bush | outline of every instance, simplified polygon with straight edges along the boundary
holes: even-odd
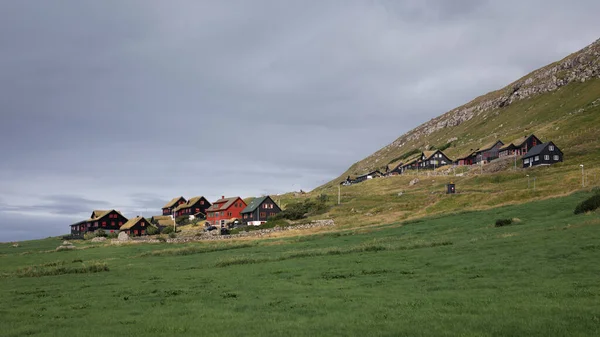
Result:
[[[182,226],[190,224],[189,216],[185,215],[184,215],[176,218],[175,221],[178,226]]]
[[[93,232],[88,232],[86,233],[85,233],[83,237],[84,237],[84,240],[90,240],[96,237],[96,234]]]
[[[600,194],[597,193],[591,197],[577,205],[577,206],[574,211],[574,214],[578,214],[593,211],[599,208],[600,208]]]
[[[106,236],[110,239],[113,239],[118,237],[118,233],[114,232],[111,233],[107,235],[109,236]]]
[[[168,234],[169,238],[176,238],[176,234],[175,232],[171,232]]]
[[[99,230],[95,231],[97,237],[107,237],[107,236],[106,232],[102,229],[97,229]]]
[[[512,224],[513,220],[511,219],[497,219],[495,223],[495,227],[498,227],[507,226],[511,224]]]
[[[157,227],[153,226],[148,226],[146,230],[147,235],[155,235],[159,233],[157,232],[159,232]]]
[[[175,231],[175,230],[174,226],[167,226],[162,229],[161,234],[167,234],[174,233]]]
[[[162,236],[158,236],[157,239],[159,242],[163,242],[163,243],[167,241],[165,237],[161,235]]]

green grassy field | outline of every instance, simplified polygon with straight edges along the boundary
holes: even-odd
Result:
[[[139,336],[210,335],[311,336],[315,335],[410,336],[591,336],[600,334],[600,213],[572,215],[576,204],[589,196],[590,192],[578,192],[568,196],[479,211],[468,212],[304,236],[212,243],[108,246],[74,242],[81,250],[54,252],[61,240],[55,239],[21,242],[17,249],[5,243],[0,248],[0,336],[113,336],[118,335]],[[498,218],[519,218],[514,225],[496,228],[493,224]]]

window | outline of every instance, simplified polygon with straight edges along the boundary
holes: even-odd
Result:
[[[261,212],[260,214],[261,215],[259,216],[264,218],[266,215],[266,213],[265,212]]]
[[[200,202],[201,205],[204,205],[204,201],[202,199]]]
[[[549,146],[549,151],[554,151],[554,146],[552,145]]]
[[[137,235],[138,235],[138,230],[134,230],[134,234]]]
[[[232,213],[230,212],[228,212],[228,216],[231,217],[232,215]]]
[[[539,156],[535,156],[534,159],[534,161],[539,161]]]
[[[114,233],[114,230],[110,230],[110,233]]]
[[[120,226],[122,226],[122,221],[121,221],[117,224]]]
[[[548,161],[549,159],[550,161],[550,156],[548,155],[544,155],[544,160]]]
[[[111,223],[111,226],[115,227],[113,226],[115,226],[115,222],[113,220]]]
[[[200,212],[200,208],[196,208],[196,213]]]
[[[524,160],[524,164],[529,164],[530,160],[529,158],[525,159]]]
[[[554,155],[553,157],[554,161],[559,161],[559,155]]]
[[[98,227],[98,223],[97,220],[94,224],[94,227]]]
[[[145,235],[145,230],[141,230],[141,235]]]
[[[102,227],[106,227],[106,222],[102,222]]]
[[[224,216],[224,212],[222,210],[220,213],[221,216]]]
[[[141,224],[142,227],[145,227],[145,223],[143,221]]]

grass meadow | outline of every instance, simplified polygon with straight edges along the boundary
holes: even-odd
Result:
[[[447,215],[430,215],[417,220],[398,221],[308,235],[210,243],[125,245],[115,246],[76,242],[77,250],[55,252],[60,240],[55,238],[22,242],[16,248],[6,243],[0,246],[0,335],[5,336],[201,336],[237,336],[248,335],[271,336],[433,336],[600,336],[600,214],[596,212],[578,215],[572,214],[576,204],[590,196],[590,192],[577,192],[571,195],[484,210],[465,211]],[[494,227],[495,219],[515,219],[510,226]]]

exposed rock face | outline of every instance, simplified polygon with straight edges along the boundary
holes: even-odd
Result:
[[[561,87],[573,82],[584,82],[593,78],[600,78],[600,39],[578,52],[569,56],[562,60],[537,70],[499,91],[493,92],[478,98],[462,106],[429,121],[410,131],[392,143],[387,147],[399,147],[408,141],[415,140],[447,127],[457,126],[479,114],[491,110],[508,106],[516,101],[540,94],[554,91]]]

